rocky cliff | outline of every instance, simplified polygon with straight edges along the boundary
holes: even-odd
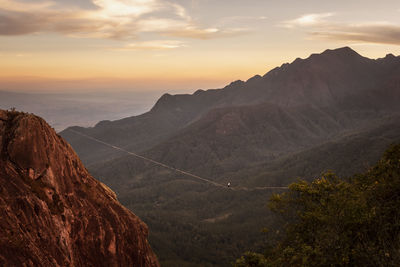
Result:
[[[0,266],[160,266],[147,241],[148,228],[141,220],[117,201],[115,193],[90,175],[68,143],[55,133],[44,120],[33,115],[16,112],[0,111]]]

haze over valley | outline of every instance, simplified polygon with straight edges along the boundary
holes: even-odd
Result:
[[[137,92],[133,93],[129,92],[81,92],[59,92],[55,93],[47,92],[20,92],[0,91],[0,109],[9,109],[14,108],[36,114],[45,119],[57,131],[61,131],[70,126],[76,125],[87,127],[91,127],[102,120],[114,120],[129,116],[138,115],[148,110],[160,94],[159,92],[149,92],[143,93]]]

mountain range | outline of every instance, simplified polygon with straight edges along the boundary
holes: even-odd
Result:
[[[389,144],[400,141],[400,58],[390,54],[380,59],[370,59],[360,55],[348,46],[312,55],[305,59],[299,59],[271,70],[263,76],[257,75],[246,81],[236,81],[221,89],[199,90],[190,95],[163,95],[148,113],[115,121],[102,121],[92,128],[72,127],[60,133],[71,144],[93,175],[112,188],[122,203],[141,217],[150,227],[150,242],[158,255],[163,266],[227,266],[246,249],[260,249],[268,240],[260,239],[259,230],[268,225],[274,225],[274,219],[264,206],[268,199],[276,190],[250,190],[254,188],[269,186],[286,186],[300,177],[309,180],[330,169],[340,174],[350,175],[363,170],[374,163]],[[229,190],[220,188],[158,166],[77,134],[76,131],[110,144],[139,154],[172,167],[181,169],[222,184],[231,182],[233,187],[245,188],[249,190]]]
[[[327,112],[347,116],[357,116],[355,120],[366,118],[374,112],[384,112],[398,109],[399,94],[397,89],[400,78],[399,58],[389,55],[382,59],[374,60],[363,57],[347,47],[334,50],[328,50],[320,54],[314,54],[306,59],[296,59],[292,64],[284,64],[280,67],[273,69],[263,76],[256,75],[245,82],[241,81],[234,82],[224,88],[204,91],[200,90],[191,95],[173,95],[165,94],[161,97],[150,111],[138,116],[131,117],[115,121],[102,121],[92,128],[73,127],[75,129],[105,141],[131,149],[138,152],[145,151],[175,135],[180,130],[191,124],[210,111],[221,112],[218,108],[227,107],[237,107],[261,104],[268,104],[284,108],[295,113],[297,108],[303,108],[302,114],[307,114],[305,109],[310,108],[318,109],[323,113]],[[84,161],[90,164],[92,156],[97,163],[98,158],[92,154],[105,153],[103,147],[90,144],[84,139],[71,133],[67,130],[60,133],[70,141]],[[333,117],[334,123],[342,123],[340,118]],[[327,121],[331,121],[332,114],[328,114]],[[352,125],[351,117],[346,121]]]

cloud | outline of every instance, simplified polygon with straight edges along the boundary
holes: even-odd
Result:
[[[121,48],[113,48],[110,50],[124,51],[133,50],[169,50],[184,47],[185,43],[181,41],[173,40],[154,40],[152,41],[146,41],[131,43]]]
[[[232,37],[242,35],[247,33],[250,31],[247,29],[238,29],[220,30],[216,28],[203,28],[205,29],[198,28],[191,26],[189,26],[185,28],[166,31],[164,34],[169,36],[191,38],[205,40],[218,38],[225,37]]]
[[[39,16],[32,14],[23,14],[19,12],[9,12],[5,13],[0,10],[0,35],[20,35],[34,32],[40,29],[41,25],[45,24],[45,20]],[[28,20],[30,22],[27,24]]]
[[[76,7],[84,9],[97,9],[98,7],[90,0],[54,0],[50,2],[54,9],[55,8],[60,7]],[[44,2],[47,0],[14,0],[13,2],[24,4],[34,4],[40,2]]]
[[[310,26],[314,25],[323,24],[325,21],[325,19],[334,15],[334,13],[315,13],[313,14],[306,14],[301,16],[301,17],[291,20],[283,22],[282,25],[283,27],[292,28],[299,26]]]
[[[25,0],[0,0],[0,35],[18,35],[53,32],[76,37],[120,39],[136,39],[141,33],[155,33],[164,36],[172,36],[188,38],[207,39],[233,36],[240,33],[239,29],[228,29],[204,27],[195,23],[183,6],[164,0],[72,0],[45,0],[41,1]]]
[[[387,44],[396,45],[400,45],[400,25],[388,24],[370,24],[366,24],[352,25],[348,26],[344,25],[337,25],[331,26],[329,31],[324,31],[324,29],[320,29],[309,33],[315,38],[333,40],[349,41],[367,43]]]
[[[27,10],[29,10],[31,13],[42,10],[45,10],[51,7],[54,3],[55,2],[47,1],[29,1],[25,2],[8,0],[0,0],[0,9],[6,12],[8,11],[12,11],[16,12],[18,11],[23,12]]]
[[[246,24],[254,22],[256,22],[256,23],[260,21],[267,20],[268,18],[264,16],[260,16],[256,17],[252,16],[230,16],[228,17],[223,17],[220,19],[218,24],[221,25],[241,24]]]
[[[400,25],[387,22],[350,23],[328,21],[327,18],[333,16],[333,13],[323,13],[321,14],[313,14],[305,15],[293,20],[284,22],[283,26],[290,28],[305,28],[309,36],[313,39],[335,40],[342,41],[353,42],[370,43],[383,44],[400,45]]]

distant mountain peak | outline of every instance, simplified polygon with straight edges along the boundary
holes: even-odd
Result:
[[[359,54],[351,48],[347,46],[335,49],[328,49],[323,52],[320,54],[312,54],[308,59],[312,60],[312,59],[324,57],[341,59],[344,60],[360,59],[365,58]]]
[[[359,55],[356,51],[351,48],[347,46],[343,47],[342,47],[334,49],[327,49],[321,54],[354,54]]]
[[[156,103],[153,107],[152,109],[153,111],[162,108],[167,108],[169,107],[171,103],[170,103],[174,96],[168,93],[165,93],[158,99]]]
[[[232,87],[240,86],[244,84],[245,82],[241,80],[237,80],[230,83],[230,84],[225,87],[225,88]]]
[[[254,76],[250,78],[246,81],[246,83],[250,82],[254,82],[259,80],[262,79],[262,76],[261,76],[257,74],[257,75]]]
[[[395,56],[391,53],[388,54],[384,57],[388,59],[395,58],[397,57]]]
[[[350,62],[359,62],[365,60],[371,60],[362,56],[355,51],[351,47],[345,46],[347,47],[343,47],[335,49],[328,49],[320,53],[315,53],[306,58],[297,58],[290,63],[285,63],[280,66],[273,69],[265,74],[263,77],[274,76],[286,70],[301,69],[310,64],[318,64],[327,65],[331,64],[331,60],[336,60],[343,63]]]

